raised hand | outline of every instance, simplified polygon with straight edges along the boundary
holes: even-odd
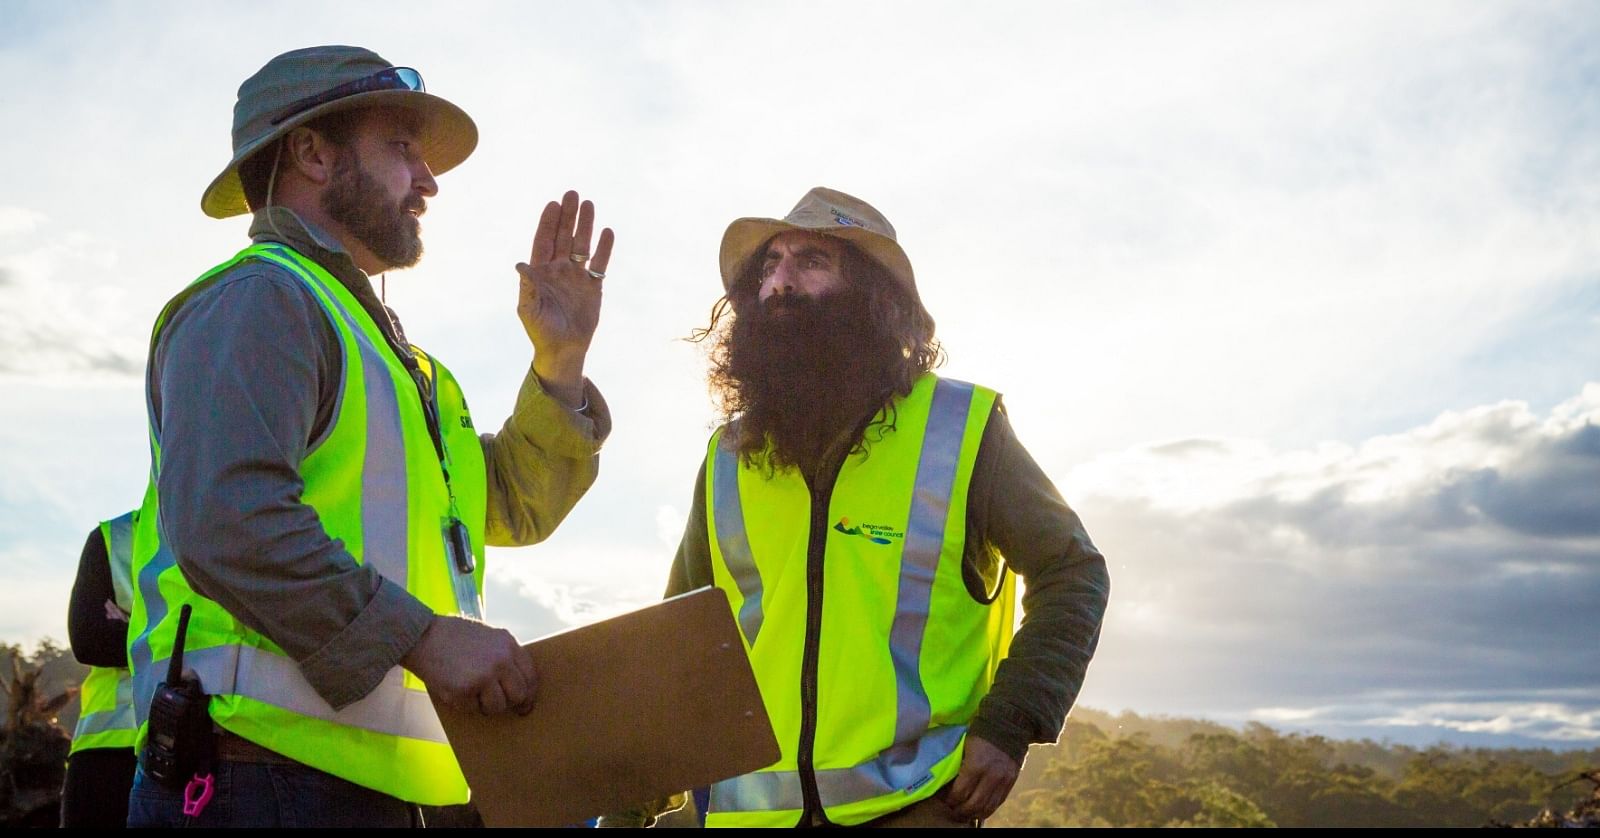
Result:
[[[582,402],[583,362],[598,323],[605,271],[611,257],[614,235],[610,228],[602,229],[594,249],[590,250],[594,224],[594,204],[580,200],[577,192],[568,190],[560,203],[549,202],[542,213],[534,236],[529,262],[516,265],[521,278],[518,313],[535,351],[534,368],[545,388],[554,396],[574,408]]]

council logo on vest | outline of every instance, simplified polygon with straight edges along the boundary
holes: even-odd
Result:
[[[867,523],[852,526],[847,516],[842,518],[834,525],[833,529],[844,534],[859,536],[867,539],[876,544],[885,545],[891,544],[894,539],[904,539],[905,533],[901,530],[896,530],[891,527]]]

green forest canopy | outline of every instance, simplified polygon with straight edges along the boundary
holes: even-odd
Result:
[[[1353,827],[1474,826],[1527,821],[1546,809],[1565,813],[1593,792],[1592,784],[1572,782],[1580,772],[1600,768],[1600,749],[1582,751],[1464,748],[1441,745],[1423,749],[1366,740],[1350,741],[1279,731],[1254,722],[1239,730],[1205,720],[1143,717],[1128,712],[1115,716],[1085,708],[1074,709],[1059,745],[1033,748],[1012,798],[989,823],[1016,826],[1349,826]]]

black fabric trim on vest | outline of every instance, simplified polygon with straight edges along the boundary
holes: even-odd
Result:
[[[811,509],[807,556],[807,622],[801,674],[801,726],[797,763],[805,806],[799,825],[830,825],[818,792],[814,764],[814,749],[817,723],[818,673],[824,586],[823,576],[828,530],[828,512],[836,482],[855,440],[860,439],[876,414],[876,410],[826,451],[812,476],[801,473],[810,491]]]

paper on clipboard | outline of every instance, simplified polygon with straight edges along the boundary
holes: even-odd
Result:
[[[772,765],[781,755],[724,591],[710,586],[617,617],[527,643],[539,681],[535,707],[528,716],[491,716],[434,706],[473,793],[473,799],[487,826],[558,826],[571,824]]]

